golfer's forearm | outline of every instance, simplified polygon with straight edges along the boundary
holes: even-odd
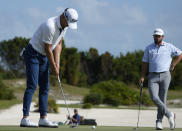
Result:
[[[144,62],[142,64],[142,75],[141,73],[142,77],[146,77],[145,76],[148,71],[148,63]]]
[[[60,45],[56,46],[56,48],[54,50],[55,61],[58,67],[59,67],[60,59],[61,52],[62,48],[61,45]]]
[[[178,56],[172,63],[173,66],[176,66],[182,59],[182,54]]]
[[[53,53],[51,49],[51,46],[47,44],[45,44],[45,48],[46,56],[47,56],[49,61],[53,67],[56,67],[56,62],[55,62]]]

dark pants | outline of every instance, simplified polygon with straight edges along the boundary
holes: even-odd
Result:
[[[36,51],[35,51],[31,45],[32,44],[28,44],[25,50],[24,55],[24,59],[26,66],[26,67],[27,87],[24,95],[23,102],[23,115],[25,116],[29,116],[30,106],[31,105],[32,97],[38,85],[39,85],[39,106],[40,116],[46,116],[47,114],[47,104],[48,100],[49,84],[49,64],[48,59],[46,56],[42,55]]]

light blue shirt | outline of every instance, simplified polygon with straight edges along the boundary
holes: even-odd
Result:
[[[142,61],[148,63],[149,63],[149,72],[162,72],[169,71],[172,60],[172,57],[175,56],[180,56],[178,55],[182,54],[182,51],[174,46],[174,45],[171,44],[163,41],[161,45],[159,46],[154,43],[153,43],[146,47]]]

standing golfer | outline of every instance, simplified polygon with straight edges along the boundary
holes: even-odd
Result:
[[[62,37],[64,37],[67,27],[69,27],[72,29],[77,29],[77,25],[78,15],[76,10],[71,8],[67,8],[60,16],[54,17],[49,18],[46,22],[42,23],[34,34],[29,43],[26,47],[24,54],[24,58],[26,66],[27,87],[24,95],[23,102],[23,117],[20,124],[21,127],[58,127],[58,125],[49,121],[47,117],[47,104],[48,100],[49,84],[49,62],[53,68],[56,77],[60,76],[59,75],[59,70],[60,56],[62,48],[62,38],[60,41],[56,42],[61,33]],[[32,97],[37,87],[38,84],[39,86],[39,103],[40,119],[38,125],[33,123],[28,119]]]
[[[175,67],[180,61],[182,58],[182,51],[171,44],[163,41],[164,35],[164,33],[162,29],[158,28],[153,32],[154,43],[153,43],[146,47],[143,58],[142,69],[142,75],[139,81],[141,83],[140,84],[144,82],[144,78],[147,72],[148,72],[148,68],[149,66],[148,85],[148,86],[151,98],[153,102],[157,105],[158,109],[156,124],[156,129],[159,130],[163,130],[162,121],[164,115],[168,118],[170,126],[170,130],[175,128],[175,114],[167,109],[166,104],[167,94],[169,85],[171,80],[171,76],[170,71],[173,71]],[[172,62],[172,57],[176,55],[176,59]]]

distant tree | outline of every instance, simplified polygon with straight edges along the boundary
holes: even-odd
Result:
[[[140,78],[141,67],[143,52],[144,51],[136,51],[132,53],[128,52],[125,56],[121,54],[120,53],[120,57],[115,58],[114,61],[114,77],[116,80],[120,80],[123,81],[128,84],[130,83],[134,83],[137,84],[138,82],[139,76]]]
[[[62,51],[60,59],[60,75],[63,81],[64,82],[72,85],[83,86],[87,86],[92,87],[90,86],[99,82],[109,80],[113,80],[122,81],[127,84],[138,84],[138,80],[140,76],[141,72],[142,58],[144,53],[142,50],[131,52],[129,52],[124,55],[121,52],[120,56],[115,57],[108,52],[99,55],[99,51],[95,48],[91,48],[87,51],[78,52],[78,49],[73,47],[69,48],[66,47],[63,39]],[[24,77],[25,75],[24,61],[19,56],[21,49],[25,47],[28,43],[30,39],[20,37],[16,37],[9,40],[5,40],[0,42],[0,78],[13,78]],[[181,89],[182,85],[182,61],[176,67],[174,72],[172,72],[172,80],[170,85],[170,89]],[[58,82],[52,73],[51,80],[54,85]],[[145,86],[147,86],[147,76],[145,83]]]
[[[113,57],[109,52],[105,52],[105,53],[101,55],[101,60],[100,58],[101,62],[101,67],[100,70],[101,68],[100,73],[100,81],[107,80],[108,80],[112,79],[113,73]]]
[[[66,53],[65,51],[66,47],[65,42],[63,39],[62,48],[60,59],[60,76],[62,77],[64,74],[66,66],[66,55],[65,57]]]
[[[19,37],[15,37],[14,39],[6,40],[0,42],[0,51],[1,65],[3,68],[11,72],[12,72],[12,77],[18,76],[23,73],[24,73],[24,66],[23,61],[20,57],[20,53],[21,49],[25,47],[28,43],[29,41],[30,40],[25,38]]]
[[[81,52],[81,66],[86,74],[87,76],[87,83],[90,84],[97,83],[99,79],[100,63],[100,57],[98,53],[98,50],[94,48],[90,48],[88,52]]]
[[[171,89],[182,89],[182,62],[180,62],[176,67],[174,71],[172,73],[172,80],[170,86]]]
[[[64,56],[66,61],[64,62],[66,62],[65,65],[65,69],[63,77],[65,78],[68,84],[77,85],[78,85],[79,79],[79,74],[80,60],[80,56],[76,48],[65,48],[64,51]]]

